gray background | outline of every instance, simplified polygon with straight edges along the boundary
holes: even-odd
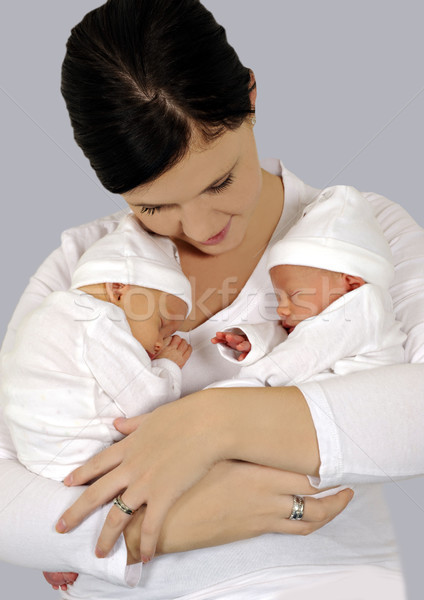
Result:
[[[287,167],[309,183],[319,187],[344,182],[365,191],[378,191],[406,207],[418,222],[424,225],[424,211],[419,178],[422,172],[424,135],[424,88],[422,62],[424,47],[422,28],[424,12],[421,0],[390,1],[386,0],[204,0],[227,30],[228,36],[244,63],[255,71],[258,85],[257,134],[260,155],[281,157]],[[104,191],[74,141],[59,89],[60,66],[70,28],[101,0],[17,0],[0,5],[1,70],[0,75],[2,217],[0,243],[2,290],[0,329],[2,337],[13,309],[29,277],[48,253],[58,245],[60,231],[124,207],[123,200]],[[421,538],[424,527],[424,479],[388,484],[387,492],[401,547],[411,600],[421,599],[422,563]],[[36,600],[56,597],[36,572],[4,564],[0,564],[3,597]]]

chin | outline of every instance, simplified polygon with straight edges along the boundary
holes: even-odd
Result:
[[[246,231],[243,232],[235,232],[233,233],[221,242],[215,245],[205,245],[198,242],[194,242],[190,240],[187,240],[187,244],[188,243],[195,247],[200,251],[205,254],[212,255],[214,256],[226,253],[235,249],[242,243],[245,237]]]

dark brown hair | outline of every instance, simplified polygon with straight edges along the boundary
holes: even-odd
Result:
[[[114,193],[123,193],[155,179],[176,164],[187,152],[193,133],[198,133],[206,144],[227,130],[237,129],[252,111],[249,98],[250,74],[228,42],[224,28],[217,23],[211,13],[197,0],[108,0],[105,4],[87,14],[72,30],[62,68],[62,91],[69,113],[76,141],[87,157],[105,188]]]

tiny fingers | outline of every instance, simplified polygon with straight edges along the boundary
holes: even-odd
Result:
[[[246,352],[250,351],[251,347],[251,343],[246,340],[243,341],[237,344],[236,349],[239,351],[246,351]]]

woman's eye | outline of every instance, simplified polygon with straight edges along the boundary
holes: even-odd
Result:
[[[233,183],[233,176],[229,174],[229,177],[222,183],[215,187],[210,188],[210,191],[214,193],[219,193],[223,191]]]
[[[155,214],[155,212],[159,212],[162,207],[160,206],[156,206],[158,207],[140,207],[140,214],[145,214],[151,216]]]

